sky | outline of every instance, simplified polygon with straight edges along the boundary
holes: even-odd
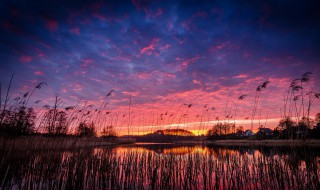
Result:
[[[275,128],[284,110],[284,98],[287,94],[291,82],[307,72],[312,72],[309,82],[302,84],[306,108],[308,100],[307,91],[320,93],[320,1],[280,1],[276,0],[262,1],[229,0],[205,1],[146,1],[142,0],[122,1],[52,1],[2,0],[0,4],[0,80],[3,100],[11,77],[14,73],[10,94],[11,99],[31,91],[40,82],[46,82],[48,85],[36,90],[31,99],[33,101],[42,100],[37,104],[32,105],[40,109],[44,104],[52,105],[56,96],[61,97],[61,108],[78,104],[78,102],[98,108],[101,104],[107,103],[105,110],[109,112],[105,119],[116,126],[119,134],[124,134],[129,125],[131,132],[142,133],[155,129],[178,127],[203,133],[218,121],[230,121],[249,129],[255,102],[257,87],[266,81],[271,81],[261,92],[257,103],[254,128],[262,125]],[[320,112],[320,100],[315,98],[311,108],[311,116]],[[301,107],[301,96],[297,103],[299,111]],[[240,95],[247,95],[243,100],[239,100]],[[112,90],[111,96],[106,95]],[[297,90],[296,95],[302,94]]]

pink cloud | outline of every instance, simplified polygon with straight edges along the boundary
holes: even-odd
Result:
[[[69,30],[69,31],[74,34],[79,35],[80,34],[80,30],[79,27],[76,27]]]
[[[20,58],[20,62],[24,63],[28,63],[32,61],[33,59],[33,57],[31,56],[26,55],[22,55]]]
[[[43,58],[47,55],[40,49],[36,48],[34,48],[34,50],[36,53],[37,57],[42,58]]]
[[[210,47],[209,51],[213,53],[217,52],[218,51],[227,47],[227,45],[231,42],[226,41],[228,42],[224,42],[211,47]]]
[[[80,84],[73,84],[72,87],[73,87],[73,91],[78,92],[79,92],[83,90],[83,86]]]
[[[210,47],[208,51],[210,53],[215,53],[221,50],[236,51],[238,51],[240,48],[240,46],[236,44],[231,42],[232,41],[224,41],[226,42],[222,42]]]
[[[186,40],[186,38],[179,38],[175,36],[174,35],[174,39],[180,44],[184,44],[184,43]]]
[[[198,55],[192,58],[183,60],[180,58],[177,58],[175,59],[181,61],[182,60],[181,65],[181,69],[184,70],[187,68],[188,68],[189,65],[194,63],[198,61],[200,58],[200,56]]]
[[[249,76],[245,74],[239,74],[239,75],[232,77],[235,78],[242,78],[240,79],[244,78],[247,78]]]
[[[171,79],[176,78],[176,75],[171,73],[162,72],[158,71],[155,71],[151,72],[143,72],[135,74],[135,77],[142,80],[148,79],[148,80],[152,79],[152,76],[154,80],[156,77],[158,81],[168,80]]]
[[[64,88],[60,91],[63,93],[68,93],[68,89],[66,88]]]
[[[142,48],[141,50],[140,48],[140,54],[143,55],[141,54],[151,55],[152,53],[155,49],[156,44],[159,42],[159,38],[154,38],[151,43],[151,44],[147,46]]]
[[[45,57],[45,54],[42,52],[40,52],[40,54],[39,52],[37,56],[41,58]]]
[[[138,73],[136,76],[137,78],[141,79],[145,80],[143,79],[149,79],[147,78],[151,77],[151,73]]]
[[[58,27],[58,22],[56,20],[50,19],[52,20],[48,20],[46,24],[45,23],[45,27],[50,31],[53,32],[57,31]]]
[[[166,45],[159,48],[161,50],[165,50],[170,48],[172,46],[170,44],[166,44]]]
[[[172,78],[170,79],[176,78],[176,75],[175,74],[167,73],[162,73],[162,76],[165,78]]]
[[[195,79],[191,81],[195,84],[200,84],[202,83],[198,80]]]
[[[123,91],[122,94],[128,95],[134,97],[138,96],[140,93],[136,91],[137,92],[133,92]]]
[[[35,71],[34,74],[40,76],[44,74],[43,72],[39,71]]]
[[[90,59],[83,59],[83,63],[81,65],[82,68],[86,68],[90,66],[90,64],[91,66],[94,61],[95,60]]]

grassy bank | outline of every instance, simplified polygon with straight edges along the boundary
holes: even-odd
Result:
[[[305,140],[307,141],[299,140],[219,140],[208,142],[206,143],[209,143],[213,145],[217,145],[234,146],[315,146],[320,147],[320,140],[316,140],[310,139],[312,140]]]
[[[199,141],[176,141],[172,142],[173,144],[180,145],[209,145],[230,146],[309,146],[320,147],[320,140],[316,139],[305,140],[307,141],[299,140],[219,140],[211,141],[207,140]]]
[[[102,138],[94,137],[90,138],[68,137],[57,137],[35,136],[26,136],[24,137],[15,137],[11,138],[5,137],[0,137],[0,149],[10,149],[33,150],[56,149],[68,149],[81,148],[92,147],[107,146],[111,146],[121,144],[129,144],[134,143],[134,139],[122,138]]]

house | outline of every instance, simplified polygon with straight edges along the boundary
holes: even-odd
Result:
[[[245,130],[244,135],[245,136],[253,136],[254,134],[251,130],[247,129],[249,130]]]

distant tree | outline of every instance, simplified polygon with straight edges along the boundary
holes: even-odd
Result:
[[[257,134],[256,134],[259,140],[261,140],[265,138],[265,134],[263,130],[263,125],[261,125],[258,127],[258,131]]]
[[[50,109],[45,113],[44,118],[44,122],[45,128],[47,133],[51,135],[63,135],[67,134],[68,130],[67,114],[63,111],[62,110],[60,111],[52,109]]]
[[[315,116],[315,122],[316,126],[320,126],[320,113],[317,113]]]
[[[280,131],[279,136],[280,134],[280,138],[288,138],[293,139],[295,136],[296,123],[289,117],[285,117],[285,118],[280,120],[278,126],[278,131]]]
[[[217,139],[226,139],[229,134],[231,133],[233,125],[233,123],[222,123],[220,122],[213,125],[212,129],[208,130],[207,133],[207,138],[212,140]]]
[[[181,129],[165,129],[163,130],[158,130],[154,132],[155,134],[168,135],[186,136],[193,136],[195,135],[191,132],[187,130]]]
[[[107,126],[103,128],[102,132],[102,136],[105,137],[112,137],[116,136],[116,131],[115,133],[114,129],[112,125],[108,126]]]
[[[225,135],[227,135],[233,132],[234,130],[231,129],[235,129],[235,124],[231,123],[228,123],[224,125],[224,131]]]
[[[244,130],[243,126],[239,126],[238,128],[237,126],[236,132],[243,132]]]
[[[210,129],[206,132],[206,136],[218,136],[218,132],[214,129]]]
[[[299,139],[303,139],[304,141],[307,137],[308,139],[309,134],[308,132],[309,130],[314,128],[314,120],[311,119],[306,117],[302,117],[299,121],[297,125],[297,138]]]
[[[33,108],[20,107],[20,108],[17,114],[16,115],[16,128],[18,133],[23,134],[30,134],[34,132],[35,119],[36,119],[35,113],[33,109]]]
[[[3,115],[3,121],[1,122],[0,129],[1,133],[9,134],[10,135],[27,135],[33,133],[34,131],[35,120],[36,118],[34,110],[31,108],[27,108],[23,106],[19,106],[21,107],[16,108],[16,110],[11,111],[7,110],[2,113]]]
[[[274,128],[274,137],[279,138],[280,137],[281,129],[280,131],[279,127],[275,127],[277,128]]]
[[[275,137],[274,134],[274,130],[270,129],[271,128],[266,128],[261,125],[261,127],[260,127],[258,132],[256,134],[257,138],[261,140],[264,139],[271,139],[271,138]]]
[[[222,135],[224,130],[224,127],[222,123],[220,122],[216,124],[215,124],[212,129],[214,131],[215,131],[218,136]]]
[[[93,122],[90,124],[84,123],[86,122],[81,122],[78,127],[77,130],[77,135],[81,137],[92,137],[96,136],[95,126],[94,126]]]
[[[317,113],[315,116],[315,121],[314,119],[315,125],[315,126],[312,130],[311,128],[311,132],[310,137],[313,138],[320,139],[320,113]]]

